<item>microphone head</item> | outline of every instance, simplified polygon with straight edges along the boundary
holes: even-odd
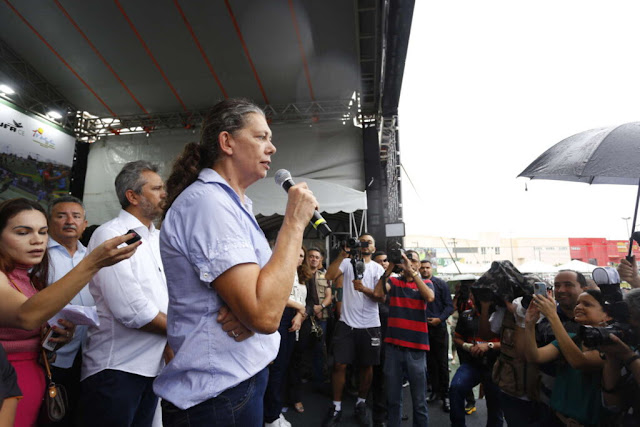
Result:
[[[275,182],[278,186],[282,186],[283,183],[288,180],[291,179],[291,175],[289,171],[285,169],[281,169],[276,172],[276,173],[274,178]]]

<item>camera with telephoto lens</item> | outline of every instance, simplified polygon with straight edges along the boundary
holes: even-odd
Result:
[[[613,343],[610,338],[610,334],[615,335],[627,345],[636,345],[636,333],[628,321],[629,314],[627,305],[624,303],[622,293],[620,289],[620,278],[617,270],[612,267],[597,267],[592,273],[592,277],[600,289],[604,303],[604,309],[609,316],[613,318],[613,323],[603,327],[581,326],[578,335],[586,347],[594,348]]]

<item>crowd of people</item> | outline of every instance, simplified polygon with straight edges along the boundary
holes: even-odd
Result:
[[[475,285],[474,280],[461,281],[452,298],[448,283],[434,275],[431,263],[412,250],[377,251],[374,237],[367,233],[342,246],[326,266],[325,253],[319,246],[303,246],[303,233],[318,203],[304,183],[291,187],[279,237],[270,245],[255,219],[246,189],[267,174],[276,148],[264,113],[248,100],[228,99],[216,105],[204,120],[200,143],[187,144],[164,183],[156,165],[142,160],[126,163],[114,181],[121,209],[116,217],[94,229],[86,247],[80,240],[89,225],[82,201],[70,195],[52,199],[46,212],[38,202],[14,198],[0,204],[0,426],[35,426],[43,422],[42,401],[46,385],[42,363],[47,359],[54,383],[64,386],[68,396],[65,417],[55,425],[84,426],[291,426],[282,409],[304,413],[303,382],[330,387],[331,401],[323,420],[309,419],[311,425],[338,426],[343,420],[345,389],[355,388],[357,396],[353,411],[359,424],[401,426],[410,406],[414,426],[428,426],[430,402],[449,415],[451,426],[462,426],[475,409],[474,387],[478,385],[487,402],[487,426],[628,426],[640,424],[640,289],[623,294],[618,287],[600,288],[575,271],[562,271],[541,292],[510,299]],[[623,279],[636,288],[640,286],[636,260],[622,260],[617,270],[607,270],[614,285]],[[459,365],[450,379],[450,359],[456,353]],[[42,352],[43,335],[55,350]],[[403,402],[404,386],[410,390],[411,402]],[[67,304],[77,309],[72,323]]]

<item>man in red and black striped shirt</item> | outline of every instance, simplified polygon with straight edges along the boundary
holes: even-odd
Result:
[[[429,341],[426,311],[426,304],[434,300],[434,292],[421,278],[419,273],[420,261],[418,253],[410,250],[403,254],[402,275],[397,277],[389,277],[395,265],[391,263],[377,284],[373,294],[377,297],[382,297],[387,290],[390,297],[387,333],[385,340],[387,344],[384,370],[387,392],[389,426],[400,426],[402,414],[402,379],[408,377],[413,404],[413,422],[415,426],[428,426],[428,415],[426,401],[426,353],[429,349]]]

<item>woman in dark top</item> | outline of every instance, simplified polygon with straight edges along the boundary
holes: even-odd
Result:
[[[492,368],[499,354],[500,342],[498,336],[485,337],[480,335],[479,330],[480,316],[489,316],[493,306],[483,298],[478,304],[473,292],[468,292],[468,299],[459,294],[456,298],[457,309],[459,316],[455,332],[454,340],[461,364],[451,382],[450,389],[450,400],[451,406],[450,419],[452,427],[465,426],[465,396],[478,384],[482,382],[487,401],[487,426],[503,426],[503,415],[499,403],[499,389],[491,380]]]

